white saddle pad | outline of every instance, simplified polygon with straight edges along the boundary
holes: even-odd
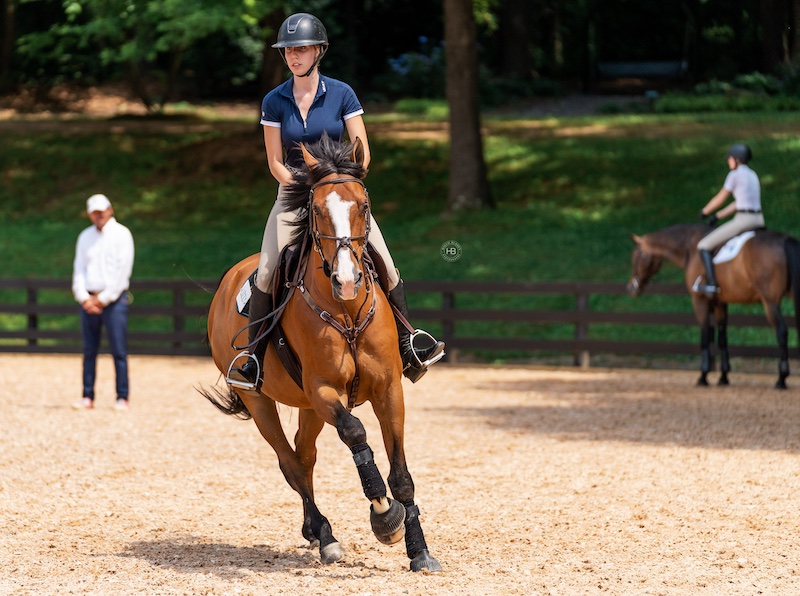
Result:
[[[755,231],[748,231],[736,236],[725,243],[720,249],[713,259],[713,263],[718,264],[731,260],[736,257],[747,240],[755,236]]]
[[[249,302],[252,292],[251,281],[249,276],[240,289],[236,297],[237,312],[240,314],[246,315],[245,310]]]

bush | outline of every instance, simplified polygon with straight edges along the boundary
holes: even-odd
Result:
[[[422,35],[419,39],[420,49],[416,52],[408,52],[388,60],[388,72],[376,78],[377,87],[391,97],[438,98],[444,97],[445,91],[445,71],[443,43],[435,43]]]

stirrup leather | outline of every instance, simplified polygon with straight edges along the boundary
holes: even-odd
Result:
[[[431,334],[421,329],[416,329],[410,334],[409,341],[411,348],[411,353],[415,362],[408,363],[409,365],[418,368],[425,369],[440,360],[445,356],[445,350],[443,349],[437,353],[435,353],[425,361],[421,361],[418,355],[418,349],[421,351],[436,345],[438,342]],[[430,345],[427,347],[416,348],[415,341],[419,336],[428,341]]]
[[[253,354],[247,351],[243,351],[236,355],[230,364],[225,379],[227,384],[233,387],[246,390],[255,390],[258,382],[261,377],[261,366],[257,357]],[[234,368],[235,363],[243,357],[246,357],[245,363],[247,359],[251,359],[255,362],[257,369],[256,382],[252,383],[247,381],[231,378],[231,373]]]

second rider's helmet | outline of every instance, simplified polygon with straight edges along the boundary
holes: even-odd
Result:
[[[736,159],[743,164],[747,164],[752,158],[752,151],[747,145],[743,144],[735,144],[730,147],[728,152],[728,156]]]

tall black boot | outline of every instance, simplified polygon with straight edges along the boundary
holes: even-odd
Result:
[[[426,372],[429,366],[441,359],[444,355],[445,344],[424,331],[418,330],[412,335],[408,328],[395,316],[399,340],[399,347],[404,369],[402,373],[415,384]],[[408,322],[409,313],[402,279],[395,288],[388,292],[387,297]]]
[[[712,253],[707,250],[699,250],[699,254],[706,271],[706,284],[698,283],[692,288],[698,292],[705,293],[707,297],[714,298],[719,291],[719,288],[716,282]]]
[[[273,299],[272,294],[262,292],[253,284],[250,301],[249,310],[248,344],[251,357],[247,357],[246,361],[241,368],[232,368],[228,376],[228,382],[244,386],[250,385],[244,388],[256,388],[260,382],[259,371],[262,366],[269,338],[263,337],[256,344],[255,340],[264,329],[263,321],[259,321],[273,311]]]

